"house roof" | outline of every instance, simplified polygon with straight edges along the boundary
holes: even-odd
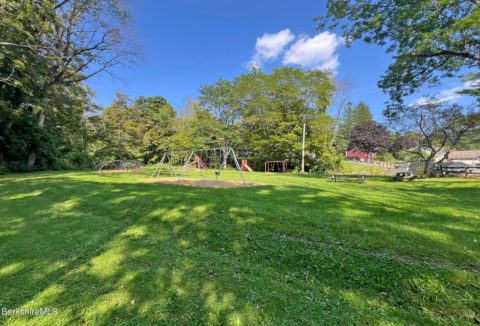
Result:
[[[448,158],[448,159],[453,160],[458,160],[465,159],[463,160],[474,159],[479,159],[480,157],[480,150],[467,150],[465,151],[453,151],[449,153]]]

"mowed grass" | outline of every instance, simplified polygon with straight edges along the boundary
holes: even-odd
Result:
[[[0,308],[58,308],[58,315],[40,316],[0,316],[0,323],[7,325],[205,325],[350,325],[354,324],[383,325],[474,324],[480,321],[480,180],[438,179],[399,183],[380,178],[368,180],[365,184],[354,182],[331,183],[324,177],[254,173],[246,174],[247,181],[262,183],[257,187],[226,189],[198,188],[173,185],[144,183],[147,174],[98,174],[86,172],[49,172],[0,176]],[[221,178],[239,180],[234,172],[222,173]]]

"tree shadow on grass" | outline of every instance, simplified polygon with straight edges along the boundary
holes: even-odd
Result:
[[[260,186],[256,188],[214,189],[152,184],[80,181],[72,177],[46,178],[19,180],[14,187],[0,189],[0,216],[1,234],[0,307],[58,307],[59,316],[37,317],[34,321],[39,324],[195,324],[322,324],[379,323],[397,320],[407,323],[431,323],[445,321],[452,317],[459,321],[472,322],[479,311],[472,298],[479,297],[477,272],[468,269],[471,265],[478,269],[478,254],[470,253],[476,247],[469,243],[469,232],[441,226],[459,222],[458,217],[438,212],[432,219],[430,211],[403,206],[411,195],[408,190],[398,192],[396,202],[387,207],[381,198],[369,198],[352,189],[330,186],[326,188]],[[6,322],[23,324],[32,317],[10,317]],[[467,227],[475,226],[475,221],[459,221]],[[449,263],[440,265],[432,263],[432,257]]]

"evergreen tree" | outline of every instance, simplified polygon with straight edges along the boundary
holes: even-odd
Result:
[[[348,103],[346,108],[342,116],[339,128],[336,146],[338,151],[343,153],[347,150],[349,145],[352,131],[356,126],[362,123],[372,121],[373,119],[370,109],[364,102],[360,102],[355,106],[353,106],[352,103]]]

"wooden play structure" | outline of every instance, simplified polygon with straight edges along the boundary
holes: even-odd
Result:
[[[287,164],[287,160],[279,160],[277,161],[266,161],[265,164],[265,172],[274,172],[287,173],[288,171]]]
[[[197,169],[207,169],[209,168],[207,164],[203,161],[201,157],[196,154],[195,154],[192,162],[187,164],[186,166],[193,166]]]

